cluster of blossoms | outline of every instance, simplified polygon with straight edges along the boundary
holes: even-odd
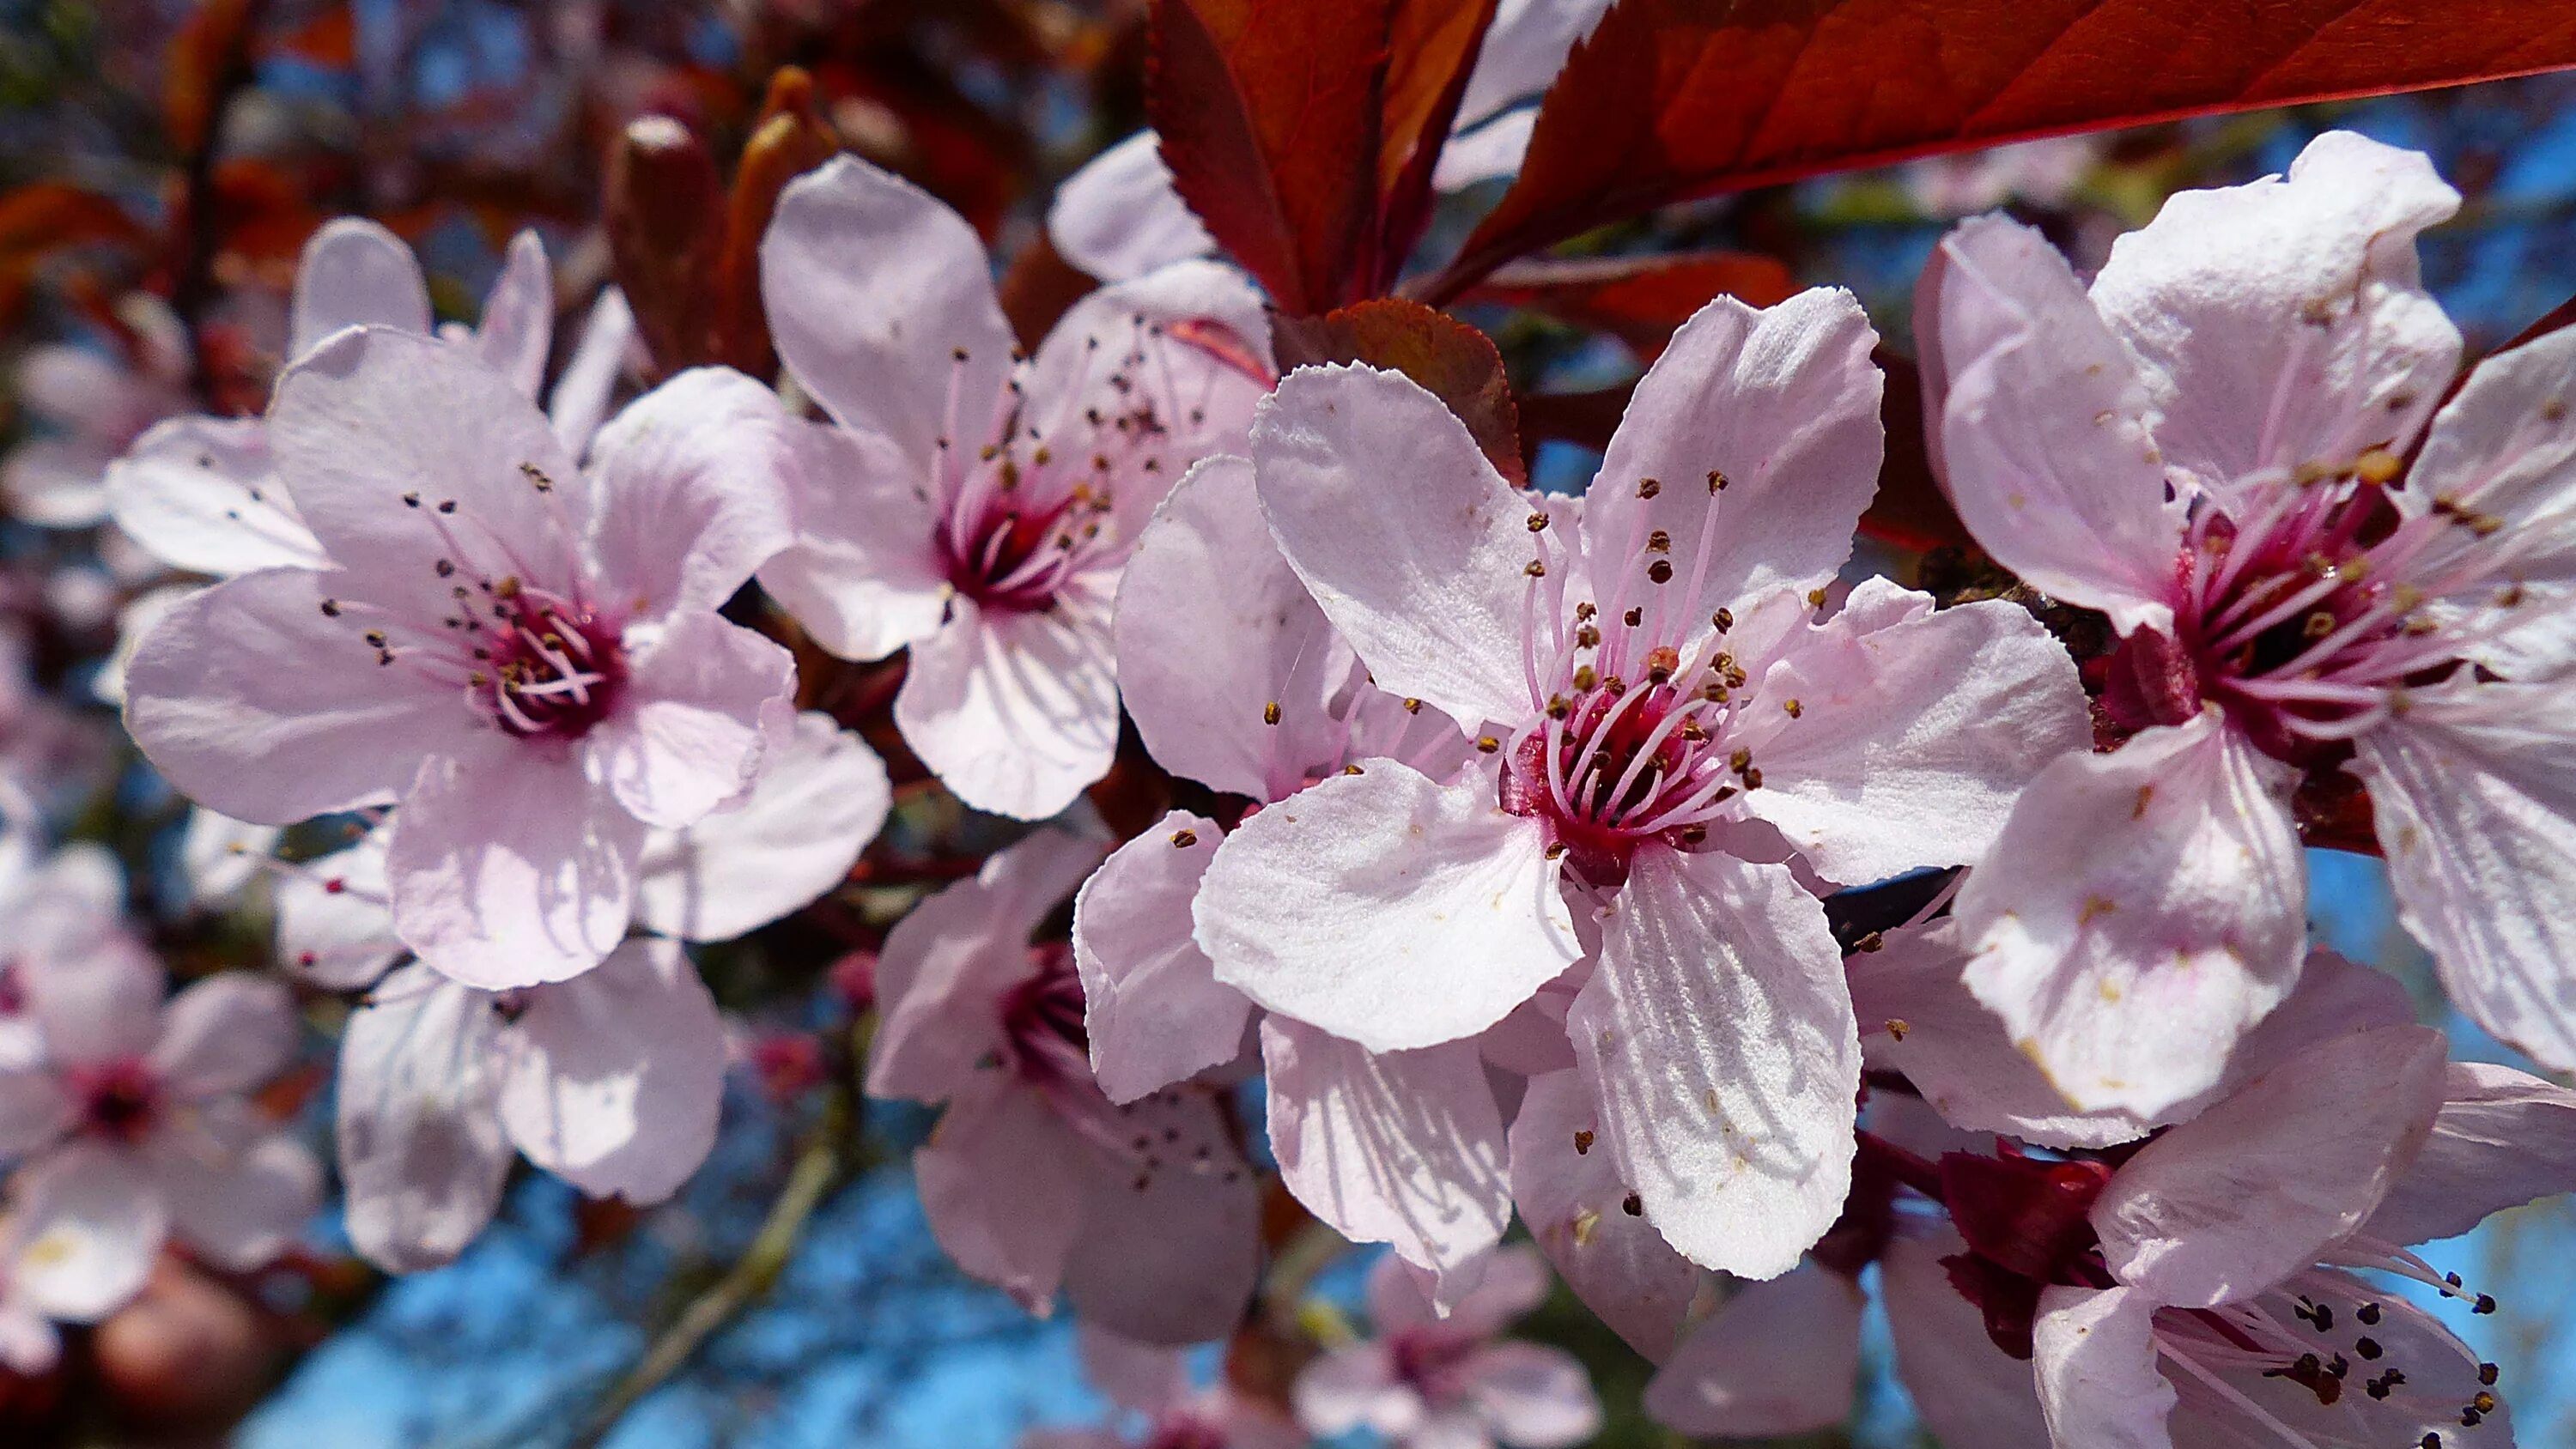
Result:
[[[553,338],[545,252],[523,236],[473,330],[436,328],[409,249],[370,223],[335,222],[305,252],[284,368],[264,417],[209,419],[123,395],[99,506],[165,565],[204,577],[133,611],[115,678],[135,743],[191,802],[201,889],[272,879],[279,976],[211,975],[176,993],[121,919],[123,884],[78,845],[48,852],[16,801],[0,871],[0,1362],[42,1364],[57,1320],[94,1320],[134,1294],[164,1240],[245,1271],[286,1252],[321,1194],[321,1170],[259,1094],[303,1036],[294,994],[341,996],[336,1146],[350,1240],[389,1271],[449,1262],[485,1227],[519,1156],[592,1196],[662,1201],[715,1142],[730,1032],[686,947],[742,937],[835,891],[890,817],[889,772],[796,662],[904,658],[886,742],[976,810],[1037,826],[898,920],[877,959],[866,1092],[941,1109],[914,1166],[933,1232],[956,1263],[1040,1313],[1068,1298],[1101,1387],[1165,1449],[1290,1444],[1365,1427],[1399,1443],[1551,1449],[1590,1437],[1602,1411],[1569,1356],[1495,1337],[1558,1280],[1658,1369],[1646,1406],[1686,1433],[1802,1433],[1849,1415],[1869,1264],[1914,1398],[1952,1445],[2507,1444],[2498,1376],[2389,1279],[2484,1303],[2411,1250],[2576,1181],[2576,1094],[2506,1068],[2452,1063],[2392,980],[2309,946],[2299,825],[2322,799],[2367,797],[2403,916],[2463,1012],[2551,1069],[2576,1069],[2576,793],[2566,675],[2576,664],[2576,333],[2559,332],[2460,372],[2460,336],[2419,285],[2412,239],[2458,204],[2420,156],[2332,133],[2282,178],[2176,197],[2086,285],[2037,233],[1997,216],[1956,227],[1926,270],[1916,317],[1936,465],[1956,511],[1994,561],[2061,606],[2100,611],[2117,643],[2080,661],[2018,596],[1941,601],[1854,562],[1884,452],[1876,332],[1848,293],[1708,304],[1653,361],[1580,496],[1516,488],[1433,391],[1366,363],[1280,369],[1260,294],[1179,217],[1149,140],[1116,149],[1057,208],[1060,247],[1107,279],[1021,356],[971,226],[908,182],[844,156],[786,187],[759,253],[781,388],[721,367],[683,370],[620,405],[635,329],[612,290],[541,408]],[[1188,1385],[1174,1352],[1241,1324],[1264,1271],[1263,1162],[1237,1088],[1257,1076],[1277,1177],[1313,1219],[1383,1253],[1367,1288],[1375,1330],[1306,1364],[1283,1407]],[[1506,4],[1472,80],[1455,183],[1509,168],[1527,133],[1506,108],[1550,75],[1589,18]],[[1124,720],[1181,803],[1121,841],[1083,797],[1118,761]],[[1934,872],[1940,889],[1906,926],[1838,937],[1829,897]],[[348,843],[288,864],[280,832],[327,817]]]

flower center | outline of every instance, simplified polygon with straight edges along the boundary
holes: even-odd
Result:
[[[1084,996],[1070,945],[1060,942],[1049,942],[1028,948],[1037,970],[1007,995],[1002,1006],[1004,1035],[1019,1072],[1040,1081],[1061,1078],[1088,1084],[1090,1077]]]
[[[979,519],[954,518],[940,539],[950,585],[985,608],[1029,613],[1047,608],[1066,580],[1106,554],[1104,519],[1108,504],[1083,484],[1048,504],[1034,494],[1021,495],[1016,482],[986,490]]]
[[[628,674],[619,632],[587,605],[505,579],[488,641],[475,650],[480,665],[469,678],[477,703],[508,733],[521,737],[580,738],[610,713]]]
[[[1223,1427],[1189,1410],[1175,1410],[1167,1413],[1158,1421],[1140,1449],[1228,1449],[1229,1439]]]
[[[157,1078],[143,1061],[129,1058],[70,1069],[66,1076],[79,1112],[81,1129],[93,1136],[130,1145],[142,1142],[159,1118],[162,1094]]]
[[[1438,1406],[1461,1397],[1465,1389],[1463,1370],[1480,1348],[1477,1340],[1435,1325],[1401,1330],[1392,1336],[1389,1349],[1394,1379],[1416,1390],[1427,1401]]]
[[[1583,599],[1567,609],[1562,582],[1569,560],[1549,546],[1549,515],[1535,511],[1528,520],[1541,555],[1529,564],[1524,627],[1526,678],[1538,716],[1511,739],[1498,784],[1502,809],[1547,820],[1552,847],[1587,884],[1604,889],[1623,883],[1634,848],[1652,838],[1687,848],[1700,842],[1734,796],[1761,784],[1749,750],[1727,744],[1725,727],[1748,675],[1721,646],[1734,618],[1722,607],[1700,623],[1699,582],[1715,530],[1705,529],[1685,583],[1676,589],[1671,537],[1662,529],[1646,530],[1640,509],[1636,536],[1618,556],[1602,550],[1585,559],[1595,584],[1609,586],[1607,607]],[[1640,500],[1656,498],[1663,485],[1650,478],[1639,483]],[[1710,492],[1724,488],[1723,475],[1710,473]],[[1502,746],[1489,738],[1477,744],[1489,754]]]
[[[2403,468],[2395,455],[2373,448],[2341,474],[2249,482],[2230,500],[2239,518],[2203,498],[2191,519],[2175,568],[2176,640],[2141,631],[2123,642],[2113,659],[2105,705],[2115,721],[2130,729],[2187,720],[2206,698],[2227,705],[2258,748],[2307,768],[2340,762],[2353,738],[2386,719],[2403,687],[2434,682],[2458,664],[2468,646],[2512,626],[2524,591],[2509,579],[2521,541],[2497,537],[2502,520],[2446,499],[2409,518],[2386,490]],[[2499,580],[2488,617],[2473,624],[2444,619],[2425,606]],[[2464,533],[2474,546],[2444,553],[2433,548]]]

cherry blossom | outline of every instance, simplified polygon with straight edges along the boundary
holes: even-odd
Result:
[[[12,517],[47,528],[83,528],[102,522],[108,514],[107,474],[113,460],[156,422],[188,408],[186,385],[192,363],[186,329],[164,301],[147,293],[132,293],[114,307],[112,334],[125,356],[118,358],[68,344],[34,348],[17,363],[18,406],[46,427],[40,435],[18,444],[0,462],[0,495],[6,495]]]
[[[1544,1300],[1550,1283],[1545,1263],[1534,1250],[1517,1246],[1495,1253],[1482,1282],[1443,1317],[1406,1266],[1392,1254],[1380,1258],[1367,1280],[1368,1305],[1377,1337],[1329,1351],[1301,1372],[1292,1391],[1299,1422],[1310,1432],[1328,1438],[1365,1427],[1396,1445],[1438,1446],[1442,1449],[1563,1449],[1589,1440],[1601,1428],[1601,1409],[1582,1364],[1563,1348],[1497,1339],[1501,1332]]]
[[[626,930],[645,832],[688,826],[740,793],[757,769],[765,739],[787,729],[793,664],[785,651],[715,611],[790,534],[776,398],[756,383],[720,368],[685,372],[630,406],[596,438],[586,473],[511,379],[445,342],[364,326],[335,334],[286,372],[266,425],[288,493],[334,567],[260,569],[177,603],[138,649],[128,677],[127,725],[157,768],[201,805],[259,824],[400,800],[388,862],[395,931],[423,960],[466,984],[496,990],[566,979],[598,964]]]
[[[1721,298],[1688,322],[1642,381],[1582,508],[1542,508],[1508,487],[1441,403],[1401,375],[1356,366],[1299,370],[1264,407],[1250,439],[1259,498],[1283,554],[1381,689],[1424,702],[1475,731],[1476,765],[1446,784],[1394,760],[1370,760],[1242,823],[1208,869],[1195,899],[1196,934],[1218,977],[1264,1006],[1380,1053],[1432,1047],[1482,1033],[1588,955],[1598,957],[1565,1019],[1610,1152],[1654,1227],[1696,1262],[1758,1277],[1785,1271],[1833,1218],[1846,1187],[1860,1048],[1818,890],[1976,858],[1998,833],[2015,794],[2051,757],[2085,743],[2084,711],[2071,661],[2024,610],[1993,602],[1934,612],[1930,598],[1874,579],[1824,613],[1882,451],[1871,330],[1849,295],[1815,290],[1764,312]],[[1577,934],[1577,914],[1600,924],[1597,954]]]
[[[1249,461],[1223,456],[1196,465],[1143,529],[1120,586],[1114,629],[1123,694],[1148,748],[1169,770],[1268,807],[1361,759],[1391,757],[1445,780],[1470,756],[1465,737],[1444,715],[1376,689],[1274,545],[1261,516]],[[1503,1124],[1477,1043],[1468,1040],[1398,1053],[1374,1053],[1282,1015],[1260,1020],[1270,1140],[1290,1192],[1353,1241],[1389,1241],[1408,1262],[1442,1273],[1470,1263],[1499,1240],[1511,1213],[1503,1171]],[[1124,1104],[1237,1059],[1256,1009],[1236,988],[1219,982],[1193,938],[1192,900],[1225,837],[1216,820],[1177,809],[1113,853],[1077,894],[1073,933],[1091,1065],[1109,1099]]]
[[[112,855],[96,844],[78,843],[47,853],[36,807],[22,790],[0,780],[0,1070],[43,1063],[46,1053],[42,1001],[58,988],[79,991],[85,982],[158,982],[159,964],[123,919],[124,874]]]
[[[327,568],[329,556],[298,514],[290,491],[278,478],[264,419],[174,416],[142,433],[106,471],[105,494],[119,526],[165,564],[221,578],[269,567]],[[320,227],[301,252],[289,317],[289,359],[300,357],[346,326],[369,325],[428,335],[434,331],[426,281],[408,245],[372,220],[343,217]],[[524,397],[539,398],[552,337],[553,288],[542,243],[534,232],[522,232],[511,245],[474,331],[451,326],[440,335],[503,372]],[[621,296],[611,288],[596,305],[579,347],[555,390],[551,418],[568,451],[579,457],[603,415],[634,325]]]
[[[350,1239],[369,1260],[390,1271],[413,1272],[450,1261],[489,1223],[515,1153],[591,1195],[648,1205],[666,1199],[695,1173],[715,1141],[728,1053],[723,1023],[710,994],[678,942],[635,938],[613,949],[595,969],[572,980],[503,991],[476,990],[417,963],[400,966],[373,988],[351,1016],[341,1044],[337,1139]]]
[[[291,999],[279,984],[238,971],[195,981],[164,1004],[161,969],[147,956],[118,950],[32,971],[13,963],[12,977],[35,1035],[34,1051],[0,1066],[0,1156],[15,1159],[13,1226],[25,1247],[11,1276],[49,1302],[48,1316],[86,1320],[109,1312],[137,1291],[166,1237],[174,1233],[207,1262],[236,1271],[259,1267],[284,1249],[319,1205],[320,1169],[301,1142],[257,1111],[246,1095],[286,1069],[294,1056],[300,1029]]]
[[[1021,1438],[1021,1449],[1302,1449],[1309,1441],[1294,1423],[1222,1382],[1193,1391],[1182,1353],[1172,1348],[1132,1342],[1087,1324],[1078,1326],[1076,1340],[1087,1378],[1116,1408],[1141,1419],[1141,1432],[1123,1434],[1114,1429],[1034,1429]]]
[[[2113,753],[2064,758],[2041,777],[1957,902],[1973,987],[2075,1106],[2153,1114],[2214,1084],[2233,1042],[2291,991],[2301,958],[2305,889],[2290,797],[2303,783],[2332,790],[2350,771],[2368,785],[2406,923],[2435,953],[2452,997],[2485,1027],[2550,1062],[2576,1065],[2576,1021],[2561,1008],[2576,804],[2558,784],[2569,745],[2553,635],[2569,598],[2567,387],[2576,372],[2576,336],[2560,334],[2483,362],[2448,400],[2460,338],[2418,282],[2412,238],[2458,205],[2422,157],[2342,132],[2312,142],[2286,177],[2173,197],[2153,225],[2122,238],[2088,292],[2038,234],[1994,216],[1967,223],[1945,241],[1923,284],[1930,389],[1952,498],[1983,546],[2037,589],[2108,614],[2122,635],[2102,705],[2128,741]]]
[[[1458,104],[1457,118],[1434,170],[1433,185],[1442,192],[1454,191],[1516,173],[1529,143],[1536,111],[1530,103],[1548,87],[1572,50],[1608,10],[1608,0],[1500,0]],[[1058,253],[1104,283],[1134,280],[1162,266],[1212,253],[1216,244],[1176,191],[1156,133],[1146,129],[1109,147],[1064,182],[1048,212],[1048,235]]]
[[[1043,1314],[1063,1288],[1085,1321],[1148,1344],[1179,1344],[1216,1336],[1235,1325],[1259,1267],[1257,1190],[1225,1105],[1208,1088],[1184,1083],[1120,1106],[1103,1095],[1088,1066],[1081,985],[1070,945],[1031,938],[1102,859],[1103,847],[1060,831],[1043,830],[991,858],[977,875],[932,895],[896,924],[876,970],[881,1019],[868,1066],[868,1094],[946,1105],[936,1130],[913,1162],[933,1234],[959,1266]]]
[[[886,818],[891,799],[883,765],[865,743],[817,712],[799,714],[790,735],[766,754],[760,773],[744,796],[683,829],[649,831],[638,854],[634,924],[649,932],[691,942],[727,941],[791,914],[838,886]],[[392,920],[387,870],[390,830],[365,831],[351,846],[293,867],[276,868],[277,956],[289,971],[328,990],[361,990],[379,982],[407,953]]]
[[[1090,296],[1070,310],[1027,365],[1019,365],[975,234],[954,212],[895,177],[846,156],[788,187],[762,248],[762,279],[785,369],[836,421],[793,432],[803,475],[798,544],[762,569],[761,581],[829,651],[870,660],[909,647],[908,671],[893,711],[907,744],[969,806],[1029,820],[1055,815],[1110,765],[1119,714],[1108,618],[1120,566],[1151,510],[1198,456],[1240,448],[1243,423],[1270,379],[1266,326],[1250,284],[1214,263],[1188,263]]]

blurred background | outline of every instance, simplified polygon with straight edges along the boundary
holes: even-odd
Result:
[[[376,217],[414,243],[443,317],[470,317],[515,231],[536,227],[555,262],[559,312],[577,315],[612,272],[603,160],[626,122],[648,112],[679,118],[721,159],[741,148],[777,66],[802,66],[832,142],[919,180],[981,227],[1021,295],[1066,283],[1042,242],[1046,203],[1065,174],[1142,123],[1142,3],[970,0],[214,0],[0,0],[0,295],[9,517],[0,524],[0,766],[128,864],[137,909],[177,976],[269,963],[260,903],[210,910],[191,898],[175,801],[133,754],[96,687],[126,605],[156,582],[156,568],[66,491],[156,417],[186,407],[255,411],[285,339],[284,304],[298,247],[321,220],[352,211]],[[926,1231],[903,1164],[929,1122],[917,1109],[850,1100],[846,1028],[867,1000],[865,942],[936,870],[906,857],[957,828],[918,790],[844,901],[848,931],[790,921],[705,960],[741,1043],[726,1130],[713,1160],[677,1202],[648,1213],[582,1201],[550,1178],[520,1181],[495,1228],[450,1270],[390,1282],[355,1264],[330,1217],[312,1224],[306,1253],[251,1279],[219,1279],[177,1262],[65,1377],[0,1381],[0,1443],[214,1443],[286,1449],[868,1445],[952,1449],[1010,1445],[1032,1426],[1100,1423],[1109,1410],[1082,1382],[1069,1325],[1037,1321],[947,1267]],[[2576,294],[2576,79],[2549,78],[2046,142],[1698,202],[1580,238],[1577,253],[1725,247],[1776,256],[1800,282],[1849,285],[1901,350],[1915,271],[1948,220],[1999,206],[2040,224],[2086,268],[2172,191],[2276,172],[2320,129],[2340,125],[2429,152],[2468,203],[2422,247],[2430,286],[2482,353]],[[2457,1322],[2473,1347],[2505,1368],[2524,1445],[2576,1444],[2576,1209],[2559,1202],[2505,1215],[2427,1255],[2495,1292],[2502,1311]],[[2395,927],[2377,860],[2316,851],[2313,905],[2326,940],[2407,980],[2465,1057],[2512,1059],[2441,1008],[2421,952]],[[1639,369],[1628,344],[1532,313],[1473,306],[1524,394],[1608,388]],[[1636,1411],[1647,1367],[1563,1294],[1522,1330],[1582,1355],[1611,1410],[1605,1445],[1679,1443]],[[1290,1220],[1281,1242],[1319,1265],[1280,1277],[1271,1311],[1327,1331],[1356,1309],[1365,1256],[1317,1254]],[[1875,1329],[1860,1416],[1847,1433],[1799,1442],[1893,1447],[1922,1443]],[[28,356],[59,345],[107,362],[125,389],[73,410],[19,383]],[[1426,253],[1455,245],[1500,184],[1446,198]],[[1558,439],[1539,447],[1542,484],[1579,489],[1594,457]],[[291,1109],[327,1144],[327,1071],[315,1070]],[[1864,562],[1907,577],[1919,561],[1881,549]]]

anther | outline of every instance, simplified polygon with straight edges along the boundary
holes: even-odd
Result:
[[[1660,558],[1653,561],[1647,571],[1649,579],[1656,584],[1664,584],[1669,582],[1673,575],[1673,568],[1669,560]]]
[[[1547,572],[1544,562],[1540,560],[1531,560],[1524,568],[1524,574],[1533,579],[1545,577]]]
[[[1198,839],[1194,830],[1184,828],[1174,831],[1170,838],[1170,842],[1174,847],[1186,849],[1196,844]]]
[[[1263,710],[1263,717],[1265,725],[1276,726],[1281,722],[1282,712],[1279,702],[1274,700],[1265,703]]]
[[[1712,615],[1712,625],[1720,633],[1730,630],[1734,622],[1734,618],[1730,609],[1721,607]]]
[[[320,611],[325,617],[336,618],[340,616],[342,611],[340,604],[336,599],[326,598],[320,601]]]
[[[455,499],[446,499],[439,502],[436,510],[443,515],[452,515],[456,513],[458,505]]]
[[[1637,488],[1637,495],[1640,499],[1651,500],[1659,494],[1661,487],[1660,481],[1653,478],[1641,478]]]
[[[1794,719],[1802,716],[1803,710],[1801,702],[1794,697],[1783,701],[1783,707],[1788,716]]]
[[[417,509],[421,503],[421,496],[416,492],[406,492],[401,495],[401,499],[405,506]]]
[[[1825,588],[1817,588],[1809,592],[1806,596],[1806,601],[1812,608],[1823,608],[1829,594]]]
[[[1667,530],[1657,529],[1650,532],[1645,546],[1650,552],[1669,553],[1671,546],[1671,536]]]
[[[1480,753],[1491,754],[1498,752],[1500,748],[1500,741],[1493,735],[1482,735],[1476,740],[1475,747]]]
[[[1643,606],[1629,608],[1622,616],[1624,624],[1631,629],[1641,627],[1643,616]]]
[[[2375,486],[2385,485],[2396,477],[2402,468],[2401,458],[2386,449],[2376,447],[2365,451],[2355,460],[2354,475],[2365,483]]]
[[[1757,790],[1762,787],[1763,779],[1761,770],[1757,767],[1749,767],[1741,773],[1742,786],[1747,791]]]
[[[1728,486],[1729,480],[1721,470],[1711,468],[1706,475],[1707,486],[1710,493],[1714,494],[1723,490]]]
[[[1423,701],[1418,698],[1406,698],[1401,701],[1402,708],[1410,715],[1418,715],[1423,706]]]
[[[1346,776],[1360,776],[1364,774],[1362,767],[1355,763],[1345,765],[1340,772]]]
[[[1578,1155],[1586,1155],[1595,1141],[1595,1135],[1592,1131],[1578,1129],[1573,1135],[1574,1148]]]
[[[1526,524],[1528,531],[1534,534],[1544,531],[1549,525],[1549,516],[1543,512],[1533,512],[1527,517]]]
[[[453,577],[456,571],[456,565],[451,561],[443,558],[436,561],[434,568],[437,575],[442,578]]]
[[[1642,1217],[1642,1203],[1640,1195],[1632,1191],[1624,1196],[1621,1205],[1622,1211],[1629,1216]]]

